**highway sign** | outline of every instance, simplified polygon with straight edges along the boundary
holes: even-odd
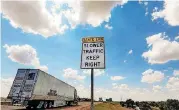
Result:
[[[81,69],[104,69],[105,67],[105,52],[104,37],[85,37],[87,38],[82,38],[82,45],[81,60]]]

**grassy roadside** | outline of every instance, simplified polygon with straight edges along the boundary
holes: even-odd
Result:
[[[161,110],[157,107],[152,107],[152,110]]]
[[[120,104],[116,103],[103,103],[95,105],[94,109],[95,107],[95,110],[128,110],[125,108],[120,106]]]

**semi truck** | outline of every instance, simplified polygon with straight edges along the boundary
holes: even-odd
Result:
[[[62,106],[67,105],[76,104],[78,104],[77,91],[74,87],[66,83],[43,71],[39,69],[18,69],[11,88],[9,94],[8,93],[8,98],[11,98],[12,102],[12,104],[20,104],[24,106],[29,109],[34,108],[43,108],[43,109]]]

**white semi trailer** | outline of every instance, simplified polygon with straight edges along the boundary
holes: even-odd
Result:
[[[49,74],[45,73],[45,72],[38,69],[18,69],[16,76],[14,80],[10,91],[8,95],[8,98],[11,98],[13,104],[17,103],[26,106],[28,109],[33,108],[49,108],[56,107],[73,104],[78,104],[77,96],[77,92],[75,88],[72,86],[56,78]]]

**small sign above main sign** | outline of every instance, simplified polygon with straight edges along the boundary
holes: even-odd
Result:
[[[93,37],[89,38],[82,38],[82,42],[85,43],[89,43],[102,42],[104,43],[104,37]]]
[[[82,41],[82,46],[81,61],[81,69],[92,69],[90,68],[99,69],[104,69],[105,67],[105,54],[104,41],[104,37],[86,37],[88,38],[83,38]]]

